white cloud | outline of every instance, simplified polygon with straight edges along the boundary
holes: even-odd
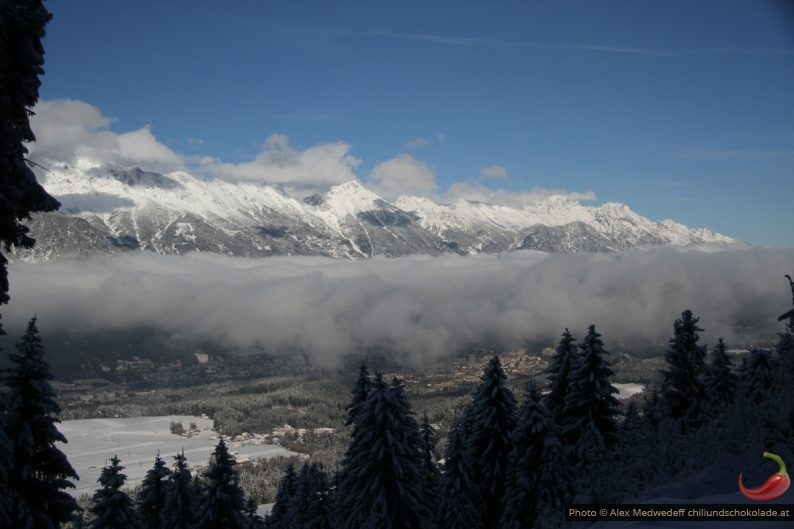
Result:
[[[53,101],[41,101],[34,109],[36,115],[31,118],[31,126],[38,140],[30,145],[31,156],[33,160],[46,160],[58,162],[76,163],[79,159],[90,164],[115,163],[127,166],[139,166],[153,170],[173,170],[183,167],[183,157],[158,141],[148,126],[128,132],[118,133],[108,129],[113,119],[103,115],[98,108],[79,100],[57,100]]]
[[[506,180],[508,175],[506,170],[503,166],[497,165],[486,167],[480,171],[480,176],[483,178],[491,179]]]
[[[460,200],[464,200],[519,208],[536,203],[547,198],[554,196],[573,201],[589,201],[597,199],[595,193],[591,191],[585,192],[571,192],[559,189],[532,188],[524,190],[508,190],[499,188],[493,189],[479,184],[463,183],[456,183],[451,185],[445,193],[437,197],[438,201],[444,203],[450,203]]]
[[[782,276],[794,260],[794,250],[757,249],[708,253],[683,249],[662,248],[648,251],[607,254],[544,255],[537,252],[518,252],[496,256],[417,256],[356,262],[314,257],[247,259],[205,254],[162,256],[150,252],[35,264],[12,263],[12,300],[2,316],[11,336],[21,329],[31,314],[38,313],[41,332],[78,329],[85,333],[145,327],[198,341],[210,340],[230,351],[259,347],[285,354],[299,350],[319,365],[337,365],[345,355],[377,348],[395,354],[392,358],[419,365],[431,358],[452,355],[474,345],[520,347],[529,342],[553,346],[566,326],[580,339],[590,323],[597,324],[609,351],[627,350],[618,342],[643,344],[637,351],[646,353],[648,344],[663,344],[672,331],[672,322],[688,307],[701,317],[702,342],[712,344],[722,335],[730,346],[775,341],[783,326],[774,319],[790,305],[790,294]]]
[[[237,164],[229,163],[220,163],[210,164],[206,168],[210,173],[219,178],[232,181],[248,181],[302,188],[327,186],[358,179],[354,171],[361,161],[350,154],[351,145],[341,142],[320,144],[303,150],[296,149],[291,146],[287,137],[279,134],[273,134],[267,138],[260,153],[251,161]]]
[[[430,141],[420,136],[410,140],[405,143],[405,149],[413,149],[430,146],[431,145]]]
[[[438,188],[433,170],[425,163],[407,154],[401,154],[391,159],[383,162],[374,167],[369,176],[371,188],[386,199],[393,199],[403,194],[414,195],[422,195],[432,193]]]

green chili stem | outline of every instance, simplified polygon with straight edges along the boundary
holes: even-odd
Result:
[[[763,456],[775,460],[779,464],[780,468],[778,475],[784,476],[788,476],[785,465],[782,459],[777,455],[768,452],[764,452]]]

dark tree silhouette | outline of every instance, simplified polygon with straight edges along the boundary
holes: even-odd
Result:
[[[359,370],[359,376],[353,388],[351,402],[346,408],[347,414],[346,425],[354,425],[356,417],[361,407],[366,400],[371,389],[371,384],[370,374],[366,366],[362,364]]]
[[[288,529],[288,520],[287,516],[289,508],[296,491],[296,476],[293,464],[289,463],[286,468],[283,476],[279,483],[274,504],[270,512],[265,521],[267,529]]]
[[[164,526],[161,523],[161,514],[164,509],[166,494],[167,479],[172,472],[168,469],[164,460],[157,454],[153,467],[147,472],[137,496],[138,511],[141,516],[141,522],[140,529],[159,529]]]
[[[165,497],[163,510],[161,514],[161,527],[171,529],[192,529],[196,517],[194,511],[196,504],[193,482],[187,461],[183,452],[174,456],[175,462],[173,466],[173,471],[167,480]]]
[[[711,360],[706,369],[704,376],[704,389],[708,407],[711,413],[718,413],[734,402],[738,392],[739,379],[733,368],[732,362],[727,353],[727,349],[723,339],[719,338],[717,345],[711,353]]]
[[[436,453],[435,446],[436,436],[435,431],[429,421],[427,414],[423,415],[420,428],[421,444],[421,478],[425,505],[432,518],[436,519],[437,514],[440,507],[439,498],[439,490],[440,472],[436,462]]]
[[[39,76],[43,74],[44,54],[42,39],[51,16],[40,0],[16,0],[0,2],[0,117],[0,203],[0,245],[7,253],[12,246],[32,247],[36,241],[28,236],[28,228],[21,223],[34,212],[54,211],[61,205],[43,189],[25,160],[27,152],[24,142],[36,141],[28,120],[38,99],[40,83]],[[7,259],[0,250],[0,305],[7,304],[9,287],[7,265]]]
[[[93,497],[91,511],[95,517],[91,525],[92,529],[138,529],[139,518],[132,499],[121,489],[126,480],[126,475],[121,472],[124,468],[120,463],[118,457],[114,455],[110,460],[110,464],[104,467],[98,481],[101,486],[95,493]]]
[[[482,501],[483,522],[485,529],[496,529],[502,512],[502,504],[507,473],[509,455],[512,449],[511,435],[515,426],[517,405],[513,393],[507,386],[507,378],[502,368],[498,357],[494,356],[489,362],[465,414],[469,436],[467,441],[470,464],[473,470],[474,481],[478,488]]]
[[[517,425],[513,433],[513,449],[510,455],[510,471],[505,492],[504,509],[500,529],[521,529],[543,523],[547,526],[561,526],[564,506],[570,496],[571,477],[569,473],[565,453],[557,432],[558,428],[550,412],[541,402],[541,395],[536,385],[531,381],[518,416]]]
[[[705,348],[698,344],[699,334],[703,329],[698,327],[699,318],[693,316],[691,310],[685,310],[679,319],[674,322],[674,335],[670,340],[665,356],[668,368],[661,372],[663,376],[661,394],[661,399],[669,414],[674,420],[683,419],[682,425],[685,429],[699,425],[704,399],[704,390],[702,378],[705,370]]]
[[[288,521],[287,528],[292,529],[329,529],[333,528],[332,506],[330,502],[330,489],[326,475],[317,463],[305,463],[297,476],[295,484],[295,493],[290,503],[287,517]]]
[[[34,317],[28,324],[27,331],[17,346],[18,354],[9,354],[12,367],[3,371],[3,378],[8,389],[5,399],[7,409],[4,424],[6,434],[11,445],[12,463],[8,473],[8,484],[18,499],[13,517],[15,527],[25,527],[28,522],[37,528],[46,529],[68,521],[79,508],[75,500],[62,489],[75,487],[69,479],[77,479],[77,475],[64,454],[56,447],[55,442],[66,442],[65,438],[54,425],[59,422],[60,408],[56,400],[56,395],[49,382],[53,377],[44,356],[44,350]]]
[[[13,491],[8,487],[8,472],[12,465],[12,445],[5,433],[5,429],[3,424],[4,414],[0,412],[0,527],[12,527],[12,507],[14,503],[12,496]],[[0,395],[0,405],[2,405],[2,409],[7,409],[3,400],[4,395]]]
[[[764,401],[775,379],[774,367],[770,352],[765,349],[754,349],[744,360],[740,369],[741,381],[743,394],[755,404],[758,405]]]
[[[473,480],[473,470],[469,462],[461,418],[456,418],[448,433],[444,462],[444,471],[441,477],[440,490],[441,507],[438,512],[437,521],[438,529],[482,529],[481,501],[478,488]]]
[[[197,524],[194,529],[242,529],[246,526],[242,513],[244,506],[244,497],[243,492],[239,485],[239,479],[234,458],[229,453],[222,438],[217,445],[211,458],[209,467],[204,474],[206,482],[206,492],[203,497]]]
[[[385,383],[381,374],[377,373],[370,393],[357,415],[349,448],[342,461],[337,492],[337,520],[343,529],[379,528],[384,529],[425,529],[431,522],[422,502],[422,492],[419,431],[408,402],[404,396],[401,382],[396,381],[390,386]]]
[[[617,441],[618,429],[619,401],[613,396],[619,392],[611,383],[610,379],[614,374],[606,358],[608,353],[605,349],[600,335],[596,330],[594,325],[590,325],[587,335],[581,345],[581,358],[576,369],[570,373],[570,386],[563,413],[565,420],[561,427],[561,432],[566,445],[573,449],[571,455],[576,453],[576,446],[585,434],[591,424],[602,438],[607,449],[613,447]]]
[[[569,391],[570,383],[570,374],[577,367],[579,359],[578,349],[575,340],[568,329],[566,328],[556,348],[556,352],[545,373],[549,376],[549,391],[545,398],[546,406],[557,424],[562,424],[564,418],[565,400]]]

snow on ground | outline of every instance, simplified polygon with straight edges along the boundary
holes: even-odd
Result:
[[[207,465],[211,454],[218,442],[217,433],[212,431],[212,420],[198,417],[174,416],[75,420],[63,421],[59,428],[69,443],[57,445],[64,453],[81,479],[75,482],[76,488],[70,491],[73,495],[92,494],[98,487],[97,481],[104,465],[114,454],[119,457],[128,478],[127,485],[131,487],[138,485],[151,467],[158,452],[171,468],[174,455],[183,450],[191,468]],[[226,442],[229,450],[238,460],[245,459],[297,455],[276,445],[261,444],[261,438],[242,442]],[[172,421],[181,423],[187,431],[190,423],[195,423],[199,431],[189,437],[172,434],[169,427]]]
[[[645,388],[643,385],[636,383],[623,383],[621,384],[613,384],[614,387],[619,390],[619,394],[617,396],[618,399],[627,399],[633,395],[643,392]]]

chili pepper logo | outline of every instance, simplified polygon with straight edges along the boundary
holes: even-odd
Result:
[[[755,501],[766,501],[778,498],[789,488],[790,480],[783,461],[779,456],[768,452],[764,452],[763,456],[774,460],[778,463],[780,468],[779,472],[769,477],[763,485],[757,488],[751,489],[745,488],[742,482],[742,475],[740,472],[739,481],[739,487],[744,496]]]

